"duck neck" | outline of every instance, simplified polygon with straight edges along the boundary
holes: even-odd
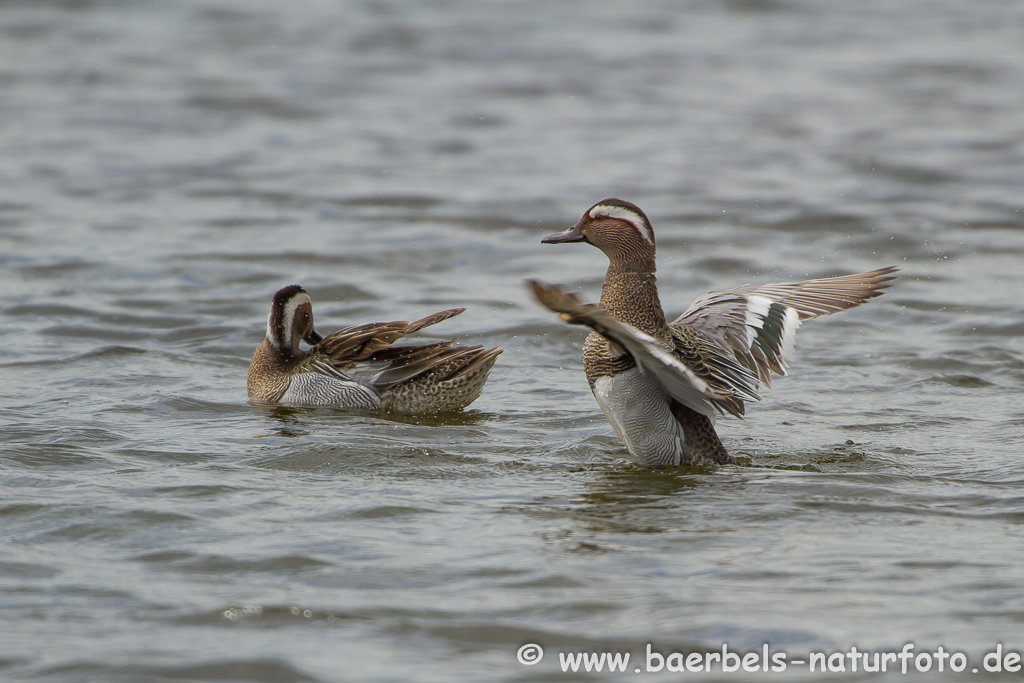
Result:
[[[267,338],[261,346],[270,361],[274,366],[283,371],[289,371],[303,360],[307,354],[299,348],[293,349],[288,346],[280,348],[277,347]]]
[[[654,260],[641,260],[609,264],[605,279],[600,302],[600,306],[619,320],[627,323],[634,327],[663,341],[667,341],[669,337],[667,325],[657,289]]]

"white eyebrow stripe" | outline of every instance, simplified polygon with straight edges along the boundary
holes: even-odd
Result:
[[[608,205],[597,205],[590,209],[589,215],[592,219],[596,219],[600,217],[606,217],[623,220],[631,223],[649,244],[654,244],[654,238],[651,229],[646,220],[634,211],[624,207]]]
[[[278,330],[273,330],[274,314],[273,310],[268,318],[267,333],[273,343],[279,347],[290,345],[291,341],[290,337],[297,308],[303,304],[309,304],[311,307],[311,299],[307,292],[299,292],[288,300],[282,313],[280,326],[287,338],[282,339],[277,335]]]
[[[278,336],[277,332],[274,327],[275,312],[272,308],[268,316],[266,333],[267,337],[275,347],[280,348],[282,343]]]

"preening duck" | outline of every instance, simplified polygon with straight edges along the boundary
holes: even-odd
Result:
[[[250,364],[247,383],[249,398],[259,403],[319,406],[415,413],[428,413],[459,410],[469,405],[479,396],[501,347],[459,346],[452,340],[416,345],[393,346],[394,342],[417,331],[462,313],[466,309],[456,308],[432,314],[413,322],[368,323],[344,328],[324,337],[315,332],[311,298],[301,286],[291,284],[275,293],[268,318],[266,337],[254,354]],[[313,346],[305,351],[300,347],[303,341]]]

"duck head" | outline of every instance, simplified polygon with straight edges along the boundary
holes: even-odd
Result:
[[[586,242],[602,250],[613,264],[642,263],[653,262],[655,254],[655,244],[654,233],[648,218],[640,208],[629,202],[614,198],[609,198],[599,202],[586,211],[580,221],[566,231],[544,238],[541,243],[552,244],[575,242]]]
[[[315,344],[323,339],[314,329],[311,299],[307,292],[298,285],[290,285],[279,290],[274,296],[267,324],[267,341],[283,356],[300,356],[299,343],[303,340],[310,344]]]

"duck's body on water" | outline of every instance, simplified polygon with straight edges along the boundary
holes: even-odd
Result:
[[[890,267],[859,274],[799,282],[750,285],[706,294],[695,301],[680,317],[668,324],[661,304],[655,278],[655,238],[648,218],[635,204],[610,198],[591,207],[573,228],[542,240],[546,243],[587,242],[601,249],[610,260],[598,307],[583,304],[557,288],[533,282],[536,298],[569,322],[593,327],[584,344],[583,366],[594,397],[636,463],[651,466],[735,462],[717,436],[713,421],[717,412],[743,416],[745,401],[759,400],[759,385],[771,386],[771,372],[784,376],[796,332],[802,321],[854,307],[884,292],[896,268]]]
[[[452,411],[466,407],[479,396],[501,347],[486,349],[481,346],[457,346],[453,340],[417,345],[393,346],[393,342],[414,332],[462,313],[465,309],[452,309],[432,314],[414,322],[370,323],[344,328],[323,338],[314,330],[311,298],[299,285],[290,285],[275,293],[268,319],[266,338],[255,352],[250,364],[247,385],[250,398],[255,402],[420,413]],[[312,345],[307,351],[300,348],[302,341]]]

